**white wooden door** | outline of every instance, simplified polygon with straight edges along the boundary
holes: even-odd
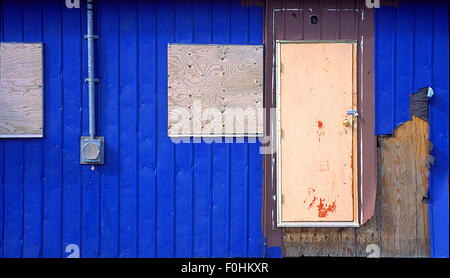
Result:
[[[357,225],[357,179],[356,166],[357,118],[347,113],[352,110],[357,110],[356,91],[356,44],[352,42],[277,42],[277,70],[278,146],[278,196],[279,200],[278,219],[279,226],[318,226],[323,225],[336,226]]]

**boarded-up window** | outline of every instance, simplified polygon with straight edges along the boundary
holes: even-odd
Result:
[[[204,45],[182,44],[168,44],[168,136],[234,136],[261,135],[263,131],[263,45]]]
[[[39,137],[43,137],[43,102],[42,87],[43,82],[42,65],[42,44],[36,43],[0,43],[0,138],[16,138]]]

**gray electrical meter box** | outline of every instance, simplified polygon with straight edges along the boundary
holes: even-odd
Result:
[[[94,138],[87,136],[82,136],[80,144],[80,160],[81,164],[104,164],[104,137],[94,137]]]

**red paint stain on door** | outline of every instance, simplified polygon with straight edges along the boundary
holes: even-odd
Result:
[[[318,197],[314,196],[312,201],[311,202],[308,207],[308,209],[310,209],[314,206],[313,205],[317,199],[317,198]]]
[[[317,204],[318,212],[318,216],[321,218],[327,217],[329,213],[334,212],[336,209],[336,201],[335,201],[329,205],[324,203],[325,200],[321,198],[320,197],[320,201],[318,205]]]
[[[319,120],[317,123],[318,128],[317,132],[318,136],[319,143],[320,141],[320,137],[324,135],[324,131],[323,122]]]

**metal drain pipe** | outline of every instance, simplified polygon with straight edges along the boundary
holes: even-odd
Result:
[[[84,36],[87,40],[88,52],[88,77],[85,81],[88,83],[89,93],[89,134],[91,138],[95,137],[96,124],[95,123],[95,83],[99,81],[94,77],[95,72],[94,63],[95,65],[94,46],[94,39],[98,39],[98,36],[94,35],[93,12],[93,0],[87,0],[87,35]]]
[[[95,85],[98,81],[95,77],[95,72],[94,39],[98,39],[98,35],[94,35],[93,11],[94,7],[93,8],[94,0],[87,0],[87,34],[83,37],[87,39],[88,53],[88,78],[84,80],[88,83],[89,113],[89,137],[83,135],[80,140],[80,164],[92,164],[92,170],[95,170],[93,164],[104,164],[104,137],[96,136],[96,126],[95,121],[96,117],[95,100]]]

